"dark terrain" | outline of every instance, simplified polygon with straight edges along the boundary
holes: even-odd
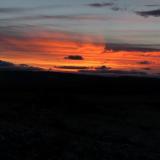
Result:
[[[49,160],[160,160],[160,79],[150,78],[125,77],[113,78],[68,74],[45,72],[26,72],[11,71],[6,72],[1,71],[0,74],[0,159],[9,160],[36,160],[40,159]]]

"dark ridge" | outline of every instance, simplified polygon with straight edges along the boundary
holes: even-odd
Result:
[[[0,71],[0,82],[1,84],[0,89],[3,90],[14,90],[12,89],[21,90],[33,90],[35,89],[40,91],[44,90],[48,90],[52,91],[52,90],[60,92],[84,92],[89,93],[98,92],[98,94],[117,94],[121,93],[130,94],[143,94],[153,94],[158,93],[159,95],[160,89],[160,79],[156,78],[136,77],[123,76],[119,77],[105,77],[93,75],[78,74],[66,73],[50,72],[40,71],[36,72],[32,71]]]

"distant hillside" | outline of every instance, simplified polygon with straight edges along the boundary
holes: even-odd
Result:
[[[149,94],[160,93],[160,79],[155,78],[133,77],[106,77],[91,75],[76,74],[68,73],[49,72],[41,71],[36,72],[34,71],[0,71],[0,84],[1,82],[0,88],[9,90],[13,88],[17,89],[30,90],[36,89],[41,90],[53,90],[54,93],[55,91],[62,92],[87,92],[91,93],[93,92],[97,92],[97,94],[114,94],[123,93],[130,94],[134,93],[139,94],[143,93],[144,94]]]

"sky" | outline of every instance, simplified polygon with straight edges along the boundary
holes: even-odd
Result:
[[[85,0],[23,0],[0,0],[0,58],[1,62],[9,62],[15,64],[24,64],[36,67],[40,67],[46,69],[62,71],[67,71],[89,73],[91,72],[99,74],[117,73],[125,74],[160,75],[160,0]],[[5,63],[0,63],[0,67],[4,66]]]

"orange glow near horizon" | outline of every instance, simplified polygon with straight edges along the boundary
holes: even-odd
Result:
[[[22,38],[11,36],[1,36],[1,43],[0,50],[2,54],[0,55],[0,59],[6,61],[10,61],[17,64],[26,64],[46,69],[50,69],[64,71],[68,69],[57,68],[63,66],[78,66],[96,68],[94,67],[104,66],[109,67],[113,69],[124,70],[142,70],[146,68],[146,72],[149,72],[150,69],[153,72],[160,72],[160,52],[153,52],[131,51],[113,51],[105,49],[105,42],[102,37],[86,36],[76,36],[72,34],[55,32],[56,33],[47,33],[44,32],[36,34],[35,33],[35,37],[30,34],[23,36],[27,36],[27,38]],[[72,55],[78,55],[84,58],[82,60],[68,59],[64,58]],[[148,64],[141,64],[138,62],[145,62],[143,61],[151,62]],[[78,69],[70,69],[70,71],[78,71]]]

